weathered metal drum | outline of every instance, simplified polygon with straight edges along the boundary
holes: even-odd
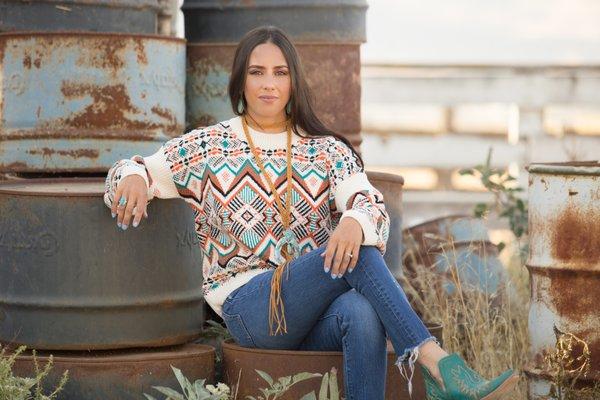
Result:
[[[146,346],[161,346],[183,343],[199,336],[204,320],[202,286],[201,253],[195,233],[193,211],[181,200],[151,201],[148,210],[149,218],[142,221],[139,227],[121,231],[102,200],[104,179],[72,179],[11,180],[0,182],[0,312],[0,341],[26,345],[31,348],[60,350],[107,349]]]
[[[38,0],[34,1],[20,0],[0,0],[0,32],[21,31],[63,31],[67,30],[153,34],[157,33],[157,16],[159,9],[157,0]]]
[[[237,42],[249,30],[262,25],[274,25],[282,28],[295,40],[307,41],[354,42],[364,42],[366,37],[365,20],[367,1],[363,0],[255,0],[251,2],[240,0],[184,0],[182,10],[185,16],[185,26],[186,38],[192,42]]]
[[[600,380],[600,257],[600,162],[571,163],[531,164],[529,168],[529,224],[530,246],[527,264],[531,279],[531,301],[529,317],[530,361],[527,371],[529,378],[529,399],[546,399],[551,387],[552,376],[545,367],[544,355],[555,350],[556,338],[554,329],[574,335],[589,346],[590,354],[588,376],[579,380],[583,384],[590,385]],[[581,349],[575,346],[569,356],[575,358],[582,356]]]
[[[387,173],[371,171],[366,171],[370,183],[381,192],[384,198],[385,207],[390,219],[390,227],[384,259],[388,267],[394,276],[398,278],[402,273],[403,241],[402,240],[402,191],[404,183],[403,177],[399,175]]]
[[[227,93],[227,87],[235,50],[238,42],[246,32],[258,26],[268,24],[276,25],[288,33],[298,50],[309,85],[315,93],[315,110],[324,123],[337,132],[346,136],[357,149],[360,144],[360,43],[365,41],[365,17],[367,6],[366,0],[320,1],[297,1],[261,0],[250,3],[239,1],[192,1],[186,0],[182,8],[185,14],[186,36],[188,40],[186,100],[187,106],[187,122],[190,127],[204,126],[230,118],[233,114]]]
[[[465,287],[475,288],[491,295],[497,293],[502,286],[506,278],[503,267],[498,257],[498,249],[496,245],[490,242],[487,228],[481,219],[466,215],[451,215],[434,219],[408,228],[404,230],[404,239],[407,251],[404,258],[407,275],[409,280],[417,273],[418,268],[431,267],[440,277],[440,281],[435,283],[440,287],[451,294],[455,289],[454,281],[458,278]],[[452,275],[456,266],[457,276]]]
[[[136,154],[151,155],[164,141],[183,133],[185,114],[185,40],[158,36],[81,33],[11,33],[0,35],[0,116],[0,172],[106,172],[115,160]]]
[[[170,366],[180,369],[187,378],[193,382],[197,379],[205,379],[209,382],[213,382],[215,373],[214,369],[215,351],[214,347],[198,344],[186,344],[181,346],[167,347],[156,349],[143,349],[112,351],[74,352],[40,352],[36,357],[42,366],[48,362],[50,353],[53,355],[53,366],[48,377],[43,380],[46,394],[58,384],[62,373],[68,369],[69,378],[63,390],[57,397],[62,400],[105,400],[109,399],[130,400],[142,399],[144,392],[161,399],[160,393],[151,386],[165,386],[183,392]],[[13,369],[16,376],[34,376],[34,366],[32,354],[17,356]]]
[[[344,397],[343,356],[342,351],[308,351],[274,350],[247,348],[238,345],[231,339],[222,342],[223,356],[223,368],[224,382],[230,385],[237,384],[239,378],[238,398],[244,398],[248,395],[253,396],[260,392],[259,388],[269,386],[254,370],[266,371],[276,382],[278,378],[304,372],[326,374],[334,366],[337,370],[337,378],[340,394]],[[407,383],[400,373],[398,368],[395,364],[397,357],[389,339],[387,345],[387,365],[385,399],[409,399]],[[286,400],[296,400],[313,391],[318,395],[321,382],[321,378],[312,378],[294,385],[281,399]],[[412,399],[425,399],[425,388],[420,369],[416,368],[414,374]],[[442,335],[443,331],[441,325],[427,325],[430,332],[442,343]]]

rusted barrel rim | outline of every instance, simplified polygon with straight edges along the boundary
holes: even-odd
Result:
[[[254,0],[252,7],[248,6],[247,2],[222,2],[219,5],[219,9],[239,9],[258,8],[263,9],[272,8],[276,8],[280,9],[285,8],[338,8],[343,7],[344,9],[349,8],[368,9],[368,3],[364,0],[360,0],[326,1],[321,0],[305,1],[302,3],[286,2],[282,2],[279,0]],[[182,11],[189,10],[204,9],[215,10],[215,3],[208,3],[208,4],[196,2],[184,2],[181,8]]]
[[[571,162],[559,163],[533,163],[527,166],[526,169],[529,173],[556,174],[565,175],[600,175],[600,161],[594,161]]]
[[[369,178],[391,182],[397,184],[404,185],[404,180],[403,176],[396,174],[384,172],[366,170],[365,172],[367,173]]]
[[[71,31],[66,30],[62,31],[30,31],[8,32],[0,32],[0,40],[15,38],[16,39],[30,37],[50,37],[69,36],[70,38],[82,36],[88,38],[108,38],[115,37],[131,39],[151,39],[163,41],[179,43],[183,44],[188,43],[186,39],[161,35],[147,34],[137,34],[113,32],[95,32],[76,30]]]
[[[498,248],[497,245],[488,240],[467,240],[455,241],[453,240],[449,243],[443,243],[436,244],[429,249],[424,249],[431,253],[441,252],[450,250],[453,248],[474,247],[481,248],[485,248],[489,246],[491,248]]]
[[[72,364],[75,360],[78,364],[109,364],[127,362],[127,363],[142,362],[146,363],[150,360],[180,360],[183,358],[195,358],[200,354],[215,353],[215,348],[209,345],[192,343],[188,344],[176,346],[168,346],[157,348],[143,348],[116,350],[95,350],[90,357],[90,352],[86,351],[79,352],[75,351],[54,351],[48,350],[42,351],[36,350],[36,358],[40,361],[46,361],[52,355],[54,363],[67,363]],[[19,360],[33,361],[33,355],[22,353],[18,357]]]
[[[550,380],[555,377],[551,373],[546,370],[530,365],[524,365],[523,372],[530,377],[540,377],[545,379]],[[588,382],[592,382],[600,381],[600,372],[596,371],[589,371],[587,376],[578,378],[577,381]]]
[[[451,214],[448,215],[437,217],[409,227],[404,229],[405,232],[408,233],[416,229],[418,229],[431,224],[436,224],[441,221],[449,219],[478,219],[472,215],[462,214]]]
[[[575,275],[579,275],[583,274],[594,275],[600,273],[600,271],[594,265],[590,266],[581,266],[576,269],[572,267],[541,266],[534,265],[527,263],[525,265],[527,269],[540,275],[547,276],[551,274],[558,275],[558,274]]]
[[[36,0],[37,3],[48,3],[69,4],[89,6],[103,6],[109,8],[121,8],[144,9],[160,10],[161,8],[155,0],[120,0],[118,3],[113,1],[99,0]],[[31,1],[19,0],[3,0],[4,2],[21,3],[28,3]]]
[[[41,196],[64,197],[97,197],[104,194],[104,190],[100,190],[97,192],[52,192],[19,190],[18,186],[41,184],[63,183],[103,183],[106,178],[38,178],[36,179],[10,180],[4,181],[0,181],[0,194],[4,194],[24,196]],[[13,188],[5,188],[8,186]]]
[[[240,346],[234,342],[234,338],[229,338],[221,341],[221,345],[225,349],[241,352],[245,352],[259,354],[283,355],[308,357],[323,356],[343,356],[343,351],[318,351],[296,350],[283,350],[273,349],[251,348]],[[443,334],[443,325],[434,323],[426,323],[425,326],[431,331],[438,332],[440,336]],[[437,339],[441,342],[442,338],[441,337]],[[437,335],[432,332],[433,337]]]

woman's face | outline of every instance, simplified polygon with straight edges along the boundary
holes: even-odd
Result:
[[[285,112],[285,108],[291,94],[291,79],[289,69],[285,58],[280,48],[272,43],[265,43],[256,46],[250,55],[249,64],[245,83],[244,94],[250,114],[261,118],[284,120],[286,117]]]

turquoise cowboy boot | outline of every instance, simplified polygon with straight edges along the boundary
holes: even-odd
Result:
[[[488,381],[483,378],[473,370],[467,366],[465,362],[456,352],[443,358],[438,362],[438,366],[445,389],[442,389],[435,378],[434,379],[426,368],[421,366],[425,382],[427,397],[428,400],[495,400],[512,390],[518,381],[519,377],[510,369],[493,379]]]

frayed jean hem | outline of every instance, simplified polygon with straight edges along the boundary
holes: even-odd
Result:
[[[399,369],[401,376],[407,381],[408,387],[409,395],[412,399],[412,379],[414,374],[415,364],[417,359],[419,355],[419,350],[422,345],[430,341],[434,341],[436,344],[441,345],[435,336],[431,336],[421,341],[418,345],[411,348],[406,348],[402,356],[398,357],[395,364]],[[408,368],[410,372],[410,376],[406,370],[405,361],[408,361]]]

